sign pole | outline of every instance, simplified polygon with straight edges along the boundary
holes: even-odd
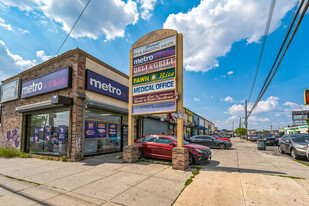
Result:
[[[184,147],[183,146],[183,137],[184,139],[183,131],[184,133],[183,126],[183,43],[182,45],[183,38],[182,34],[178,34],[177,37],[177,56],[176,54],[177,62],[177,69],[178,67],[177,74],[177,92],[178,96],[177,109],[178,116],[177,121],[177,146],[180,148]]]
[[[129,81],[129,99],[128,118],[128,146],[126,146],[124,147],[123,156],[123,161],[128,163],[132,163],[137,161],[138,159],[138,147],[134,146],[134,117],[132,114],[132,70],[132,62],[133,52],[134,51],[130,50],[130,62]]]
[[[130,146],[134,145],[134,117],[132,115],[132,98],[129,98],[129,106],[128,113],[129,111],[128,120],[128,146]],[[133,52],[134,51],[130,50],[130,63],[129,80],[129,97],[132,97],[132,64]]]

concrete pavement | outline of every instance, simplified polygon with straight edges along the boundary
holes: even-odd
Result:
[[[183,190],[185,181],[192,175],[191,171],[172,171],[171,166],[144,162],[132,164],[125,164],[114,157],[118,154],[98,156],[80,162],[68,163],[36,159],[6,159],[0,158],[0,205],[108,205],[171,205],[176,198],[180,194],[174,205],[184,206],[191,205],[292,205],[309,205],[309,167],[296,162],[286,155],[279,154],[275,147],[268,147],[267,151],[257,151],[257,144],[236,138],[232,139],[233,149],[223,150],[212,149],[214,156],[212,160],[196,164],[202,168],[191,184]],[[293,179],[285,177],[279,175],[299,177],[305,179]]]
[[[173,171],[169,165],[151,164],[146,162],[133,164],[125,164],[120,160],[115,159],[115,154],[95,157],[81,162],[67,163],[53,161],[34,159],[6,159],[0,158],[0,205],[87,205],[145,205],[146,201],[148,205],[170,205],[176,198],[184,187],[184,182],[193,174],[189,171]],[[10,176],[16,179],[9,178]]]
[[[213,160],[199,165],[202,167],[199,175],[193,181],[182,193],[174,205],[178,206],[193,205],[261,205],[309,205],[309,167],[296,162],[287,156],[277,153],[274,149],[266,151],[257,151],[257,144],[236,138],[232,139],[233,147],[231,150],[212,150],[214,154]],[[298,177],[306,179],[295,179],[284,177],[281,175]]]

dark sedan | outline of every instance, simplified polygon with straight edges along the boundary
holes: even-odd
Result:
[[[274,136],[276,135],[270,134],[262,134],[261,137],[261,139],[265,139],[266,140],[266,144],[269,145],[278,145],[278,139]]]
[[[232,143],[228,141],[219,139],[217,139],[214,137],[206,135],[198,135],[188,138],[188,141],[197,144],[199,144],[207,146],[211,148],[216,148],[223,149],[230,148],[232,145]]]
[[[143,157],[148,157],[162,159],[172,160],[172,151],[173,147],[177,146],[177,137],[172,136],[168,135],[149,135],[138,139],[136,139],[134,144],[139,148],[138,154],[139,158]],[[184,141],[184,147],[189,149],[189,164],[193,164],[197,161],[211,159],[211,152],[210,148],[200,145],[195,144],[191,144],[186,141]]]
[[[292,157],[292,158],[296,159],[300,157],[304,157],[306,156],[306,152],[307,146],[309,143],[309,135],[307,134],[292,134],[290,135],[285,135],[280,139],[278,147],[279,152],[283,154],[285,153],[289,153]]]

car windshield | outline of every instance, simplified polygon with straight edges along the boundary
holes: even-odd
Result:
[[[264,134],[261,136],[266,138],[269,137],[273,137],[273,135],[271,134]]]
[[[188,142],[184,140],[183,139],[183,143],[184,145],[188,145],[190,143]],[[177,142],[177,137],[171,137],[171,138]]]
[[[252,137],[259,137],[259,135],[252,135]]]
[[[300,143],[309,143],[309,135],[305,134],[302,135],[292,136],[291,135],[293,142]]]

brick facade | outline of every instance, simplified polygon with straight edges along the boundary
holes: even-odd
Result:
[[[172,151],[172,168],[174,169],[181,170],[185,170],[189,168],[189,152],[188,148],[183,147],[183,148],[174,147]]]
[[[2,82],[4,83],[13,79],[18,78],[22,79],[23,82],[34,79],[69,66],[72,68],[72,88],[70,88],[39,95],[23,99],[19,99],[2,103],[2,124],[0,132],[0,147],[7,146],[14,146],[18,148],[22,147],[23,143],[21,140],[25,141],[25,136],[28,134],[22,134],[22,123],[23,115],[15,111],[16,107],[27,105],[50,100],[52,96],[59,95],[73,98],[73,105],[70,110],[71,114],[71,140],[68,148],[71,160],[81,160],[82,122],[83,99],[75,97],[77,93],[85,93],[86,56],[80,53],[81,50],[77,49],[65,53],[59,56],[45,62],[21,73]],[[7,136],[11,134],[11,132],[16,128],[20,136],[15,138],[19,140],[19,144],[15,144],[16,141],[8,140]]]

